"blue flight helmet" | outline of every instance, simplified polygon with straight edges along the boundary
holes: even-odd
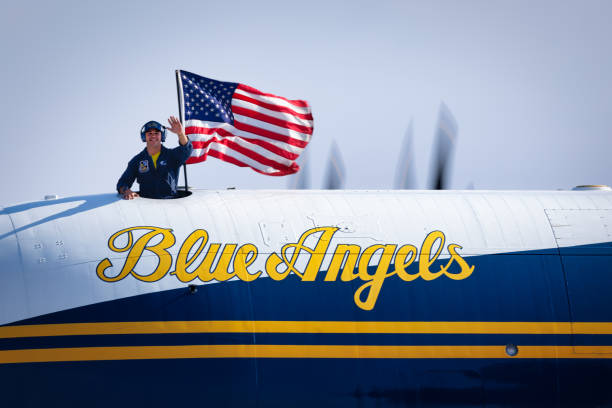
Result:
[[[161,142],[165,142],[166,134],[166,128],[160,123],[156,121],[148,121],[141,129],[141,133],[140,131],[142,143],[146,141],[146,137],[145,134],[148,130],[152,129],[156,129],[160,131],[161,133]]]

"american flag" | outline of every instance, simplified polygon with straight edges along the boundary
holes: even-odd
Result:
[[[313,119],[310,107],[307,102],[300,100],[291,100],[278,96],[262,92],[244,84],[218,81],[180,70],[177,77],[179,82],[179,96],[184,116],[185,131],[194,148],[191,156],[186,163],[191,164],[203,161],[209,156],[243,167],[249,167],[262,174],[278,176],[296,173],[300,168],[295,161],[310,141],[313,130]]]

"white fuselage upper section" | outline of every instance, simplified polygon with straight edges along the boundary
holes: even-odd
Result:
[[[97,269],[103,259],[108,259],[111,265],[105,271],[111,277],[119,274],[129,252],[113,251],[110,246],[113,234],[133,227],[134,241],[146,233],[146,227],[169,229],[176,242],[167,248],[173,263],[185,239],[196,230],[206,230],[208,243],[253,245],[261,256],[250,268],[264,270],[265,254],[279,253],[284,245],[297,242],[304,232],[319,227],[338,228],[328,248],[332,249],[338,244],[357,245],[363,248],[378,244],[412,244],[418,248],[431,231],[442,231],[447,241],[460,245],[463,257],[510,252],[555,250],[559,247],[596,244],[612,241],[612,193],[599,191],[552,192],[483,191],[197,191],[189,197],[172,200],[138,199],[126,202],[113,194],[82,196],[7,206],[0,211],[0,325],[49,313],[90,304],[185,286],[185,284],[169,274],[154,282],[144,282],[129,277],[110,284],[98,278]],[[154,269],[160,262],[159,254],[144,249],[134,270]],[[115,237],[115,247],[128,246],[128,233]],[[441,251],[440,258],[450,257],[445,245]],[[156,237],[147,243],[153,245],[162,238]],[[324,261],[322,270],[329,265],[329,257]]]

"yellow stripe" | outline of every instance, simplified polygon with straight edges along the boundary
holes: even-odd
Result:
[[[467,359],[512,358],[560,358],[565,359],[582,358],[592,358],[607,359],[612,358],[612,347],[608,346],[580,348],[576,346],[576,352],[569,346],[521,346],[517,356],[509,357],[505,352],[505,346],[357,346],[335,345],[190,345],[186,346],[146,346],[33,349],[0,351],[0,364],[41,362],[119,360],[164,359],[209,358],[341,358],[345,359],[362,358],[393,359],[430,359],[453,358]]]
[[[612,323],[588,322],[580,323],[560,322],[364,322],[342,321],[158,321],[154,322],[122,322],[54,324],[7,326],[0,327],[0,338],[85,335],[122,334],[192,333],[338,333],[361,334],[367,333],[382,334],[412,334],[416,333],[435,334],[605,334],[612,334]]]

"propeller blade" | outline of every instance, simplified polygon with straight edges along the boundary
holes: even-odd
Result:
[[[309,154],[309,150],[304,150],[300,155],[296,162],[301,166],[298,172],[289,178],[288,185],[288,189],[310,189],[311,182],[310,175]]]
[[[343,189],[345,181],[345,169],[344,164],[342,160],[340,150],[337,145],[335,141],[334,141],[331,148],[327,170],[326,172],[325,185],[324,189]]]
[[[394,189],[412,189],[416,188],[415,177],[416,179],[415,169],[413,143],[413,121],[411,120],[405,134],[398,162],[396,168],[396,173],[394,185]]]
[[[452,153],[456,143],[458,131],[457,123],[455,119],[447,106],[442,102],[440,107],[438,119],[438,124],[435,137],[436,146],[433,153],[432,164],[431,189],[444,189],[448,187],[447,172],[447,168],[452,157]]]

